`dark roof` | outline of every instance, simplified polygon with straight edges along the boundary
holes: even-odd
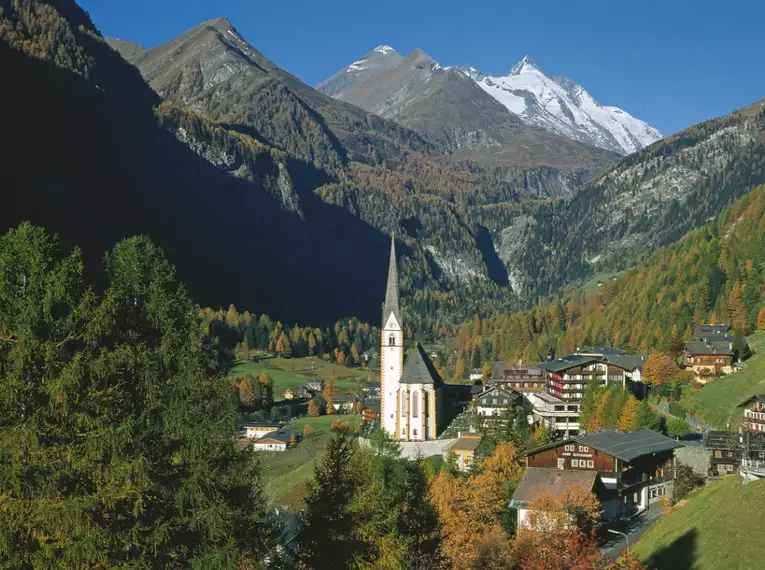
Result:
[[[685,447],[682,443],[651,430],[646,429],[635,432],[622,432],[614,430],[606,430],[584,434],[528,450],[524,455],[528,456],[544,450],[551,449],[566,443],[577,442],[594,448],[625,461],[630,462],[637,458],[655,453]]]
[[[380,413],[381,409],[381,398],[368,398],[363,399],[362,403],[364,407],[369,409],[376,413]]]
[[[730,432],[716,431],[712,430],[705,433],[704,436],[704,442],[706,447],[714,449],[733,449],[737,448],[739,444],[739,440],[737,435]]]
[[[383,311],[383,318],[382,327],[386,325],[390,313],[393,312],[398,322],[399,326],[403,326],[399,305],[399,291],[395,244],[395,238],[391,235],[391,246],[388,275],[385,300]]]
[[[731,331],[732,327],[733,326],[729,323],[725,324],[703,324],[697,325],[694,329],[694,337],[699,336],[705,334],[718,334],[727,332]]]
[[[613,356],[626,355],[627,353],[620,349],[606,345],[595,345],[593,346],[584,346],[579,348],[576,354],[583,355],[590,355]]]
[[[552,468],[541,468],[527,467],[524,471],[513,496],[513,503],[527,504],[540,495],[548,495],[554,498],[562,495],[566,488],[575,485],[581,485],[591,492],[594,488],[599,476],[597,471],[563,470]]]
[[[289,429],[281,429],[266,434],[262,437],[254,442],[256,443],[261,442],[264,440],[273,440],[288,444],[293,436],[296,440],[300,435],[297,431]]]
[[[417,343],[413,352],[407,358],[404,367],[401,383],[416,384],[434,384],[439,385],[443,383],[438,372],[427,354],[420,343]]]
[[[370,389],[374,389],[378,390],[381,389],[381,382],[369,382],[364,385],[364,390]]]
[[[522,398],[521,394],[513,390],[507,390],[499,386],[495,386],[477,395],[476,398],[479,400],[487,396],[494,397],[501,397],[509,399],[512,401]]]
[[[324,382],[322,379],[318,378],[311,378],[306,382],[307,386],[309,384],[322,384],[322,386]]]
[[[278,422],[263,421],[259,422],[248,422],[243,424],[243,428],[256,428],[260,427],[265,428],[280,427],[282,426]]]
[[[459,437],[452,445],[451,450],[454,451],[474,451],[478,446],[480,444],[481,438],[480,434],[467,434]]]
[[[732,356],[733,354],[729,342],[685,342],[685,351],[693,355],[717,355]]]
[[[355,402],[357,397],[351,395],[341,394],[337,394],[330,397],[333,403],[340,403]]]
[[[567,369],[588,364],[592,362],[599,362],[598,358],[590,356],[578,355],[566,355],[566,356],[547,362],[541,363],[540,367],[551,372],[560,372]]]
[[[615,356],[607,356],[605,359],[608,363],[619,368],[631,371],[637,369],[642,371],[642,369],[645,363],[645,359],[643,356],[625,355],[617,355]]]
[[[572,437],[573,441],[590,446],[622,460],[630,462],[642,456],[684,447],[682,443],[651,430],[645,429],[635,432],[621,432],[613,430],[605,430]]]
[[[743,407],[753,400],[753,399],[757,399],[762,402],[765,403],[765,394],[754,394],[739,404],[738,405],[737,407]]]
[[[542,376],[542,370],[539,363],[517,363],[495,362],[492,365],[491,380],[499,381],[504,380],[506,373],[526,374],[530,376]]]

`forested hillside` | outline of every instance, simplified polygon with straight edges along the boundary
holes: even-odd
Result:
[[[667,138],[625,158],[583,188],[568,202],[559,201],[543,205],[530,215],[517,217],[507,227],[491,226],[493,230],[502,231],[500,254],[516,284],[531,297],[561,292],[565,285],[591,275],[599,268],[624,269],[646,258],[652,252],[681,238],[685,233],[706,223],[758,184],[765,182],[765,102],[760,102],[721,118],[707,121]]]
[[[694,325],[706,322],[731,322],[736,330],[744,335],[765,326],[763,265],[765,261],[765,186],[759,186],[722,213],[715,221],[691,232],[675,244],[653,255],[635,268],[606,283],[593,294],[580,290],[561,300],[540,304],[531,311],[482,319],[478,317],[461,329],[456,340],[458,351],[457,368],[463,370],[493,359],[511,359],[539,360],[552,353],[563,354],[583,345],[609,344],[647,354],[655,350],[672,353],[682,340],[690,339]]]

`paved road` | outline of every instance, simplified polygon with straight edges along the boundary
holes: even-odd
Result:
[[[629,538],[629,545],[631,546],[664,514],[659,503],[650,506],[648,510],[627,521],[622,521],[607,525],[607,528],[618,530],[627,534]],[[610,539],[601,549],[601,553],[614,558],[618,557],[627,546],[626,542],[623,536],[619,535],[612,535],[614,539]]]

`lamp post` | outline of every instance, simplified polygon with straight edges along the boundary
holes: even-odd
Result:
[[[617,534],[625,537],[626,543],[626,548],[629,548],[629,538],[627,534],[620,531],[615,530],[611,529],[606,529],[608,533]]]

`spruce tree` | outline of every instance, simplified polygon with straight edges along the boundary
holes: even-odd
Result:
[[[354,523],[350,508],[352,500],[359,483],[355,478],[351,466],[351,461],[354,452],[351,441],[344,436],[340,435],[331,440],[321,461],[315,468],[313,479],[308,482],[305,513],[299,532],[298,539],[299,548],[298,557],[306,569],[321,570],[330,568],[349,569],[361,549],[353,535]]]
[[[106,278],[104,294],[97,296],[85,286],[79,252],[58,260],[54,242],[42,230],[26,225],[0,238],[0,402],[0,492],[3,514],[0,518],[0,566],[16,568],[58,567],[227,568],[263,559],[275,539],[260,485],[260,468],[253,453],[234,449],[237,410],[235,392],[219,373],[221,361],[200,321],[200,312],[174,278],[174,269],[146,237],[123,241],[105,258]]]
[[[594,377],[591,378],[585,391],[581,403],[579,419],[580,428],[583,432],[588,430],[588,426],[592,419],[597,407],[599,393],[600,389],[597,381]]]

